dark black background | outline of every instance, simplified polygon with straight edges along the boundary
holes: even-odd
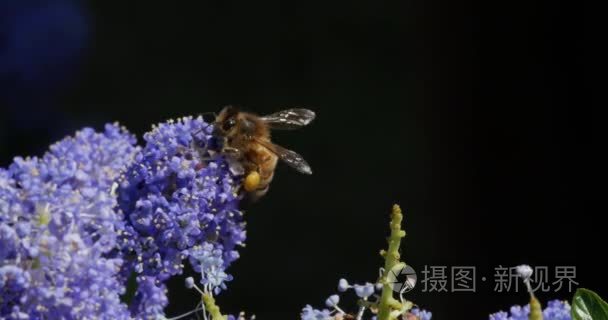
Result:
[[[477,293],[424,293],[418,288],[406,297],[432,311],[436,319],[474,319],[528,300],[524,293],[493,293],[493,268],[524,263],[549,266],[576,265],[578,283],[608,296],[602,282],[604,266],[585,249],[601,250],[605,243],[601,192],[593,186],[600,167],[599,153],[605,146],[595,134],[594,116],[583,107],[589,104],[590,85],[587,37],[580,10],[564,2],[508,1],[493,4],[434,0],[429,1],[240,2],[230,1],[89,1],[82,9],[87,22],[87,35],[77,59],[64,61],[65,70],[45,63],[41,71],[50,84],[29,86],[17,71],[2,74],[0,126],[0,165],[7,166],[14,155],[40,155],[48,144],[86,125],[100,129],[105,122],[119,121],[140,136],[155,123],[171,118],[217,110],[229,103],[262,114],[293,106],[309,107],[317,112],[315,123],[301,131],[275,134],[275,141],[306,156],[315,174],[305,177],[281,165],[268,196],[248,209],[248,240],[241,257],[230,269],[235,279],[218,299],[224,311],[246,310],[262,319],[294,319],[305,304],[321,307],[342,276],[357,282],[374,281],[382,261],[376,252],[383,247],[391,205],[398,202],[405,212],[404,259],[420,272],[424,265],[470,265],[490,280],[478,283]],[[169,316],[188,310],[196,304],[197,295],[183,288],[181,279],[173,283]],[[570,299],[572,293],[540,293],[540,299]]]

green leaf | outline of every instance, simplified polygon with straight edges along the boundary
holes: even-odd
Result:
[[[573,299],[571,312],[573,320],[608,320],[608,304],[603,300],[594,292],[590,290],[581,288],[576,291]]]

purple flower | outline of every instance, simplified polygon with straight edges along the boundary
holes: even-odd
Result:
[[[190,289],[194,287],[194,281],[193,277],[187,277],[185,280],[185,284],[186,288]]]
[[[219,292],[231,278],[224,270],[239,256],[236,247],[245,241],[245,232],[242,214],[238,209],[240,178],[232,174],[226,160],[217,152],[219,147],[212,133],[212,127],[199,118],[190,117],[159,124],[144,136],[146,144],[121,179],[118,194],[119,207],[125,216],[126,226],[120,237],[120,248],[125,261],[122,271],[124,279],[135,272],[138,285],[135,302],[131,304],[131,310],[145,311],[145,316],[152,316],[142,304],[156,304],[158,313],[167,303],[163,282],[172,276],[182,273],[184,260],[189,261],[195,271],[201,274],[200,281],[206,289]]]
[[[325,303],[327,307],[332,308],[338,305],[339,301],[340,301],[340,297],[337,295],[331,295],[331,296],[327,298]]]
[[[549,301],[548,305],[543,311],[543,318],[546,320],[571,320],[571,306],[567,302],[558,300],[552,300],[554,301]]]
[[[415,316],[420,320],[431,320],[432,316],[432,313],[428,311],[417,308],[414,308],[409,311],[410,313],[411,314]]]
[[[127,307],[120,302],[120,296],[124,291],[124,287],[117,277],[122,261],[119,257],[107,257],[116,245],[116,229],[121,226],[121,217],[115,213],[116,201],[112,193],[112,184],[137,151],[134,138],[116,125],[107,125],[103,133],[97,133],[88,128],[53,145],[42,158],[16,158],[7,170],[0,168],[0,288],[0,317],[19,319],[61,318],[70,319],[94,318],[105,319],[129,319]]]
[[[235,248],[245,241],[245,226],[242,214],[238,209],[241,177],[233,174],[226,161],[218,151],[220,147],[212,134],[212,127],[199,119],[185,118],[175,122],[171,121],[161,124],[145,135],[146,145],[142,150],[134,146],[135,138],[116,125],[107,125],[103,134],[88,128],[52,146],[42,158],[16,158],[8,169],[0,169],[0,308],[0,318],[56,318],[143,319],[163,317],[167,299],[166,279],[182,273],[185,260],[200,274],[199,280],[205,291],[219,293],[232,278],[225,270],[239,255]],[[136,279],[137,288],[128,305],[120,302],[129,277]],[[189,279],[188,286],[195,287],[193,279]]]
[[[554,300],[549,302],[547,307],[543,311],[543,320],[571,320],[571,316],[570,312],[571,308],[567,302],[556,300]],[[530,307],[531,306],[527,305],[523,307],[517,305],[510,308],[510,313],[502,311],[491,315],[489,317],[490,320],[527,320],[529,316],[530,312]]]
[[[302,320],[317,319],[344,319],[346,315],[360,319],[376,319],[376,311],[369,312],[368,307],[360,307],[354,311],[345,311],[338,306],[340,299],[340,295],[331,295],[325,302],[326,306],[334,311],[326,310],[317,310],[308,305],[302,310],[301,317]],[[338,292],[345,292],[352,289],[357,297],[360,298],[359,302],[364,302],[378,303],[379,299],[379,295],[374,295],[375,291],[382,288],[380,283],[351,284],[346,279],[341,278],[338,283]],[[430,312],[416,308],[414,308],[399,316],[406,319],[430,320],[432,315]],[[332,316],[331,312],[335,312]]]
[[[304,307],[301,313],[301,320],[329,320],[333,319],[333,317],[330,312],[330,311],[326,309],[321,310],[313,309],[310,305],[306,305],[308,306]]]
[[[153,277],[141,276],[137,276],[137,282],[138,286],[136,295],[134,300],[131,304],[129,308],[132,314],[138,319],[154,319],[158,318],[164,314],[164,307],[168,304],[167,291],[166,286],[162,283],[161,283]]]
[[[343,278],[342,277],[339,281],[338,286],[338,291],[340,292],[344,292],[350,288],[350,286],[347,280]]]
[[[366,283],[365,285],[359,285],[355,284],[354,287],[355,292],[358,297],[363,298],[367,298],[373,294],[375,290],[375,286],[374,285],[370,283]]]

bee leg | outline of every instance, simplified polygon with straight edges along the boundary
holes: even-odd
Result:
[[[222,152],[228,155],[234,156],[238,158],[239,156],[240,158],[241,153],[239,149],[232,147],[224,147],[222,150]]]
[[[257,190],[260,183],[261,179],[259,172],[256,170],[252,170],[254,171],[249,172],[245,178],[243,182],[243,186],[246,191],[248,192],[252,192]]]
[[[235,194],[239,194],[241,190],[243,187],[242,183],[241,185],[236,185],[238,186],[233,187],[232,192]]]

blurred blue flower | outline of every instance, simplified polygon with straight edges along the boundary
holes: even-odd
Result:
[[[57,137],[50,124],[55,124],[55,128],[60,127],[73,127],[70,119],[59,115],[55,106],[58,97],[63,96],[63,92],[76,83],[78,72],[86,57],[90,34],[89,17],[84,7],[86,2],[77,0],[1,0],[0,5],[0,104],[4,111],[0,121],[0,140],[24,134],[42,134]],[[62,126],[56,125],[63,122]]]
[[[571,320],[571,306],[567,302],[558,300],[554,300],[549,302],[547,306],[543,311],[543,320]],[[491,315],[489,317],[490,320],[528,320],[530,312],[530,307],[531,306],[527,305],[523,307],[517,305],[510,308],[510,313],[502,311]]]
[[[45,88],[63,82],[73,69],[87,44],[89,26],[81,2],[68,0],[52,0],[48,1],[30,0],[8,0],[0,2],[0,75],[4,89],[12,88],[3,85],[11,83],[20,88]],[[4,83],[8,78],[12,81]]]
[[[137,150],[134,137],[115,125],[107,125],[104,132],[98,134],[88,128],[51,146],[49,151],[41,158],[15,158],[9,169],[0,169],[0,286],[2,290],[0,298],[0,318],[67,319],[97,318],[104,319],[128,319],[129,315],[126,305],[120,303],[120,295],[126,290],[117,277],[122,261],[121,257],[110,258],[106,257],[116,246],[116,230],[121,227],[121,217],[113,211],[117,204],[112,192],[112,184],[123,168],[132,160]]]

